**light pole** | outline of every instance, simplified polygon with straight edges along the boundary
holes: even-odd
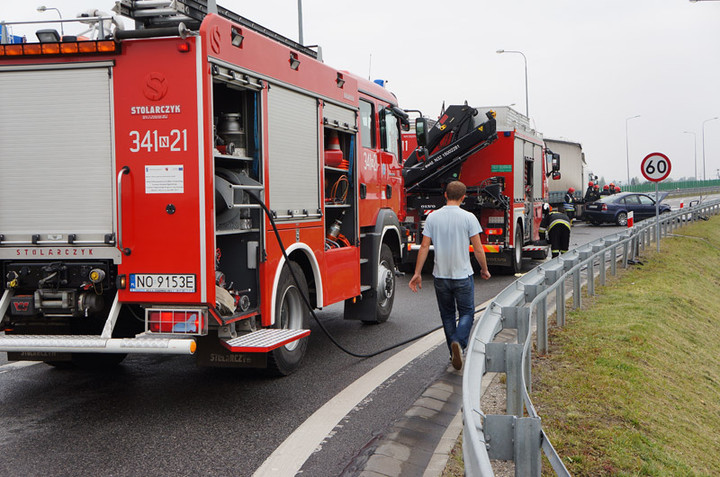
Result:
[[[717,120],[718,118],[719,117],[714,117],[703,121],[702,126],[702,133],[703,165],[703,180],[707,180],[706,171],[705,164],[706,166],[705,155],[705,124],[710,121]]]
[[[638,115],[626,118],[626,155],[627,177],[627,183],[628,187],[630,186],[630,182],[629,161],[629,153],[628,130],[628,122],[633,119],[638,118],[641,116],[639,115]]]
[[[63,19],[61,13],[59,9],[54,7],[39,6],[37,9],[38,12],[44,12],[48,10],[53,10],[57,11],[61,21]],[[64,36],[64,33],[63,22],[60,22],[61,30],[61,35]]]
[[[524,60],[525,76],[525,85],[526,107],[526,116],[529,118],[528,92],[528,87],[527,64],[527,59],[525,55],[521,51],[511,50],[506,50],[500,49],[495,52],[499,54],[506,53],[514,53],[522,55]]]
[[[302,0],[298,0],[298,20],[299,40],[299,44],[302,45],[304,44],[303,31],[303,25],[302,4]]]
[[[698,180],[697,173],[697,140],[696,133],[692,131],[683,131],[683,133],[690,134],[694,135],[694,157],[695,173],[694,177],[696,181]]]

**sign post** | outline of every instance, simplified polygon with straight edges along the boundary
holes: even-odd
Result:
[[[659,193],[658,184],[669,176],[671,169],[671,162],[667,156],[659,152],[655,152],[647,155],[643,160],[641,164],[641,171],[644,177],[649,181],[655,182],[656,227],[656,236],[657,252],[660,252],[660,237],[659,202]]]

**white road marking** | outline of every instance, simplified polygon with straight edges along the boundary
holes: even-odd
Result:
[[[314,413],[289,436],[278,447],[254,473],[252,477],[279,476],[295,476],[307,460],[344,417],[369,395],[375,389],[416,358],[445,342],[444,330],[441,328],[384,361],[344,389]],[[489,300],[477,308],[485,307],[492,300]]]
[[[15,369],[19,369],[35,365],[43,363],[40,361],[16,361],[18,362],[13,362],[2,365],[0,365],[0,372],[3,372]]]
[[[434,332],[386,360],[344,389],[319,409],[294,431],[268,458],[253,475],[257,477],[272,476],[295,476],[305,462],[326,437],[345,416],[350,412],[369,394],[384,382],[413,360],[430,349],[436,347],[445,342],[444,331],[441,329]]]

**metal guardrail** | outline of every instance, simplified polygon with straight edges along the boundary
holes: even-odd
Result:
[[[517,280],[496,296],[477,321],[472,331],[468,348],[463,379],[463,452],[466,476],[494,476],[490,459],[515,461],[515,476],[541,476],[542,450],[557,475],[564,476],[570,475],[542,428],[540,419],[530,399],[531,385],[530,355],[533,317],[536,324],[537,353],[544,354],[548,352],[548,325],[549,307],[555,307],[557,326],[565,325],[566,282],[571,281],[574,310],[580,307],[583,282],[588,295],[594,295],[596,282],[600,285],[605,285],[608,263],[612,274],[616,275],[618,262],[625,268],[656,238],[656,218],[650,218],[625,231],[596,240],[540,265]],[[507,415],[486,415],[481,411],[482,379],[486,372],[506,373]],[[720,199],[661,215],[659,224],[661,236],[665,236],[684,224],[720,214]],[[494,342],[496,335],[506,329],[517,329],[517,343]],[[554,303],[547,301],[552,292],[556,293]]]

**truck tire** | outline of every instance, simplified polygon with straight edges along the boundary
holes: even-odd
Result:
[[[395,265],[393,256],[391,250],[387,244],[382,243],[378,263],[378,280],[376,294],[377,294],[376,305],[377,312],[374,320],[361,320],[366,324],[382,323],[387,321],[391,313],[394,302],[396,282],[395,277]]]
[[[278,283],[277,294],[275,298],[275,327],[282,329],[307,329],[309,310],[301,295],[308,297],[309,293],[306,279],[300,267],[297,263],[291,261],[284,264]],[[270,374],[277,376],[286,376],[292,373],[299,367],[307,348],[308,338],[306,337],[273,350],[268,353],[268,360],[267,369]],[[296,283],[290,268],[297,279]]]
[[[515,228],[515,233],[514,248],[512,252],[512,256],[511,271],[514,274],[520,273],[522,270],[522,258],[523,236],[522,226],[518,223]]]
[[[616,217],[616,222],[618,226],[626,226],[627,224],[627,213],[625,212],[619,212]]]

